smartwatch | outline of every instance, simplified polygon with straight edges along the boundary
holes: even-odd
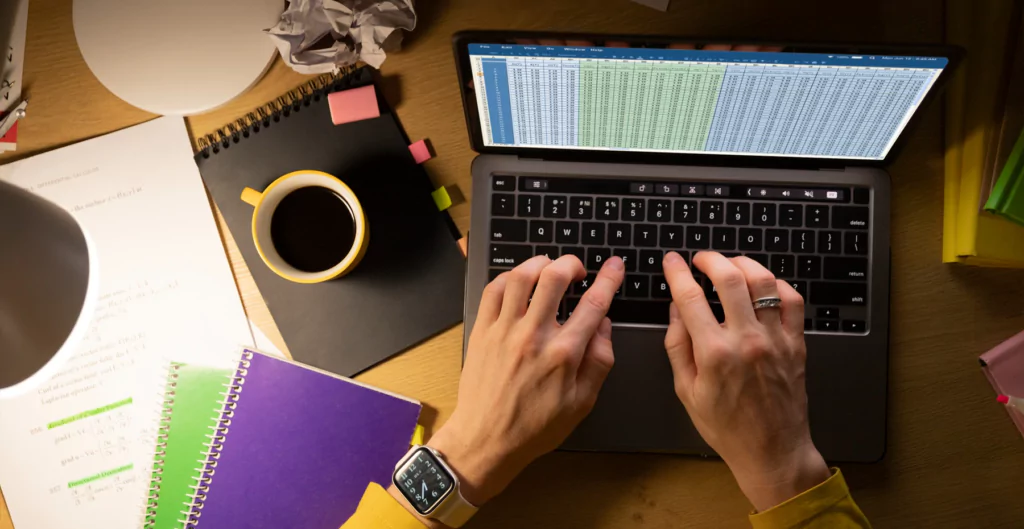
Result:
[[[426,446],[416,445],[397,463],[392,477],[394,485],[417,513],[453,528],[462,527],[479,509],[463,498],[459,490],[460,483],[457,477],[438,451]]]

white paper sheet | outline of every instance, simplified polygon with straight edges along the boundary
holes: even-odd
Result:
[[[46,384],[25,396],[0,402],[0,483],[16,529],[49,529],[68,526],[83,529],[138,529],[149,481],[159,400],[162,394],[161,365],[169,359],[229,367],[241,347],[253,341],[192,152],[182,118],[167,117],[1,167],[0,177],[52,200],[76,214],[99,250],[100,296],[88,337],[68,365]]]

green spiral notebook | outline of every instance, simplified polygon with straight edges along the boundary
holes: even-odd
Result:
[[[177,363],[171,363],[166,380],[160,425],[143,529],[179,529],[184,526],[186,515],[192,503],[200,461],[208,450],[211,435],[218,426],[225,393],[234,375],[233,370]]]

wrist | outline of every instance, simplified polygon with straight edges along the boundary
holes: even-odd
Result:
[[[787,501],[811,489],[829,479],[831,472],[824,460],[812,443],[808,442],[806,445],[786,456],[779,458],[774,465],[767,465],[753,470],[734,473],[742,491],[758,512],[763,512]]]
[[[475,506],[480,507],[501,491],[516,474],[509,469],[509,458],[501,451],[499,443],[487,439],[479,440],[465,434],[456,423],[450,421],[425,444],[441,454],[458,479],[463,498]]]

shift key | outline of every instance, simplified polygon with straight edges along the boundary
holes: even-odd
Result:
[[[490,252],[490,265],[494,266],[511,267],[516,266],[533,257],[533,251],[531,246],[527,245],[492,244]]]
[[[811,282],[810,287],[810,303],[819,306],[825,305],[829,306],[840,305],[855,305],[862,306],[866,304],[867,292],[867,283]]]

